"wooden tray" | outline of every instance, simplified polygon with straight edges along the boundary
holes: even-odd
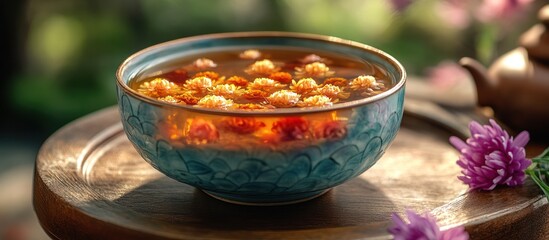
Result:
[[[78,120],[61,129],[44,144],[37,158],[34,185],[34,206],[42,226],[51,237],[58,239],[318,239],[385,239],[390,237],[386,232],[392,212],[402,213],[406,209],[432,212],[444,228],[464,224],[473,239],[542,239],[549,233],[547,200],[532,182],[518,188],[500,188],[490,192],[478,192],[466,193],[467,188],[456,178],[460,170],[456,164],[457,152],[448,144],[448,137],[463,132],[463,127],[455,124],[440,124],[444,118],[432,118],[418,117],[418,112],[407,110],[401,128],[394,143],[376,165],[362,175],[333,189],[317,199],[293,205],[270,207],[258,207],[234,205],[211,198],[199,190],[166,177],[148,165],[135,151],[122,131],[117,109],[113,107],[95,113]]]

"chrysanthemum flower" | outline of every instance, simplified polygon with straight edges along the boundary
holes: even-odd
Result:
[[[329,78],[325,80],[324,80],[323,84],[325,85],[329,84],[340,87],[341,88],[346,87],[349,85],[349,81],[347,79],[339,77],[331,77],[333,78]]]
[[[215,72],[211,71],[206,71],[202,72],[199,72],[193,75],[193,78],[201,77],[205,77],[209,78],[213,81],[219,79],[219,74]]]
[[[245,87],[249,84],[248,80],[240,76],[233,76],[229,78],[226,81],[227,84],[234,84],[236,86]]]
[[[300,98],[300,95],[294,92],[287,90],[281,90],[271,94],[271,95],[267,97],[267,101],[274,106],[282,108],[291,107],[295,106],[298,102]]]
[[[207,77],[201,76],[203,77],[198,77],[187,80],[183,86],[183,88],[190,90],[195,91],[198,93],[202,93],[207,92],[208,88],[210,88],[214,85],[211,79]]]
[[[181,100],[178,99],[173,97],[174,96],[169,95],[165,97],[158,98],[158,100],[165,102],[172,103],[181,103]]]
[[[199,100],[196,106],[201,107],[207,108],[222,109],[226,109],[232,106],[234,102],[230,99],[225,99],[224,97],[220,96],[210,95],[208,95]]]
[[[304,57],[299,60],[301,63],[306,64],[316,62],[326,63],[331,62],[328,59],[320,57],[320,56],[314,54],[310,54]]]
[[[298,81],[292,80],[292,84],[290,87],[290,89],[302,95],[306,95],[314,93],[318,89],[318,85],[314,79],[310,78],[303,78]]]
[[[313,77],[327,77],[332,76],[335,72],[330,70],[328,66],[326,66],[326,64],[319,62],[314,62],[312,63],[307,64],[303,67],[296,67],[295,70],[296,70],[295,74],[296,78]]]
[[[217,65],[213,60],[206,58],[200,58],[196,60],[192,63],[192,66],[197,69],[204,69],[213,68],[217,66]]]
[[[292,76],[290,73],[284,72],[274,72],[276,73],[271,73],[268,78],[272,79],[281,83],[286,84],[290,83],[292,80]]]
[[[138,91],[138,92],[147,96],[155,98],[164,97],[177,90],[178,86],[172,82],[171,82],[166,79],[160,78],[156,78],[152,80],[144,83],[139,86]]]
[[[262,55],[260,51],[255,49],[248,49],[239,54],[239,57],[242,59],[256,59],[260,57]]]
[[[249,134],[254,132],[260,129],[261,128],[266,126],[264,122],[258,120],[252,117],[229,117],[231,118],[226,118],[222,120],[222,125],[227,129],[233,132],[240,134]]]
[[[187,120],[188,128],[186,139],[187,143],[192,144],[204,144],[216,141],[219,137],[219,133],[215,125],[210,122],[200,118],[192,119]]]
[[[325,84],[317,90],[318,93],[328,97],[333,100],[341,99],[345,99],[349,97],[350,95],[350,93],[342,91],[340,87],[330,84]]]
[[[309,132],[309,122],[305,118],[299,117],[286,117],[274,122],[272,126],[271,131],[277,135],[279,139],[283,141],[300,140],[308,138]]]
[[[356,91],[359,90],[363,90],[372,89],[377,86],[377,82],[375,78],[373,76],[369,75],[362,75],[358,77],[353,79],[349,84],[349,85],[351,89]]]
[[[222,85],[217,85],[211,88],[210,90],[210,94],[220,96],[222,96],[226,98],[234,98],[238,97],[242,93],[242,89],[240,87],[236,86],[233,84],[220,84]]]
[[[175,95],[173,97],[178,100],[182,103],[184,103],[188,105],[196,105],[200,99],[199,97],[195,96],[195,94],[191,91],[184,91],[186,92],[182,92]]]
[[[267,96],[270,95],[266,92],[261,90],[246,90],[242,95],[243,98],[249,101],[265,101]]]
[[[408,209],[406,213],[409,222],[407,222],[395,213],[392,214],[392,219],[393,223],[388,230],[393,236],[395,240],[465,240],[469,239],[469,236],[462,226],[442,231],[439,228],[436,221],[432,215],[426,213],[422,216]]]
[[[249,83],[247,87],[251,90],[258,90],[266,92],[271,93],[286,86],[285,84],[281,84],[278,82],[268,78],[256,78],[253,82]]]
[[[347,130],[345,122],[340,120],[327,120],[329,121],[324,121],[318,124],[315,128],[315,138],[334,140],[340,139],[346,136],[347,132]]]
[[[464,142],[460,139],[454,136],[449,139],[452,144],[461,154],[457,163],[462,169],[463,176],[457,177],[463,182],[469,186],[471,190],[477,189],[486,190],[492,190],[498,185],[516,186],[523,184],[526,177],[525,170],[530,166],[531,162],[525,155],[525,151],[524,147],[529,140],[529,136],[528,132],[524,131],[518,134],[516,138],[510,137],[508,133],[499,126],[492,118],[489,125],[481,125],[475,121],[471,122],[469,126],[471,137]]]
[[[312,96],[304,98],[301,102],[298,103],[298,106],[303,107],[316,107],[329,106],[333,105],[333,103],[330,99],[329,97],[322,95],[314,95],[316,96]]]
[[[257,61],[246,69],[245,68],[245,72],[251,75],[262,75],[267,76],[272,73],[279,71],[280,68],[276,66],[273,62],[267,59],[263,59],[265,60]]]

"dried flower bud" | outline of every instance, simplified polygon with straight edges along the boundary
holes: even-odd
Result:
[[[210,94],[220,96],[222,96],[226,98],[235,98],[241,95],[242,94],[242,90],[240,87],[236,86],[233,84],[220,84],[222,85],[217,85],[211,88],[210,90]]]
[[[151,81],[141,84],[138,89],[138,92],[147,96],[155,98],[164,97],[178,90],[178,86],[174,84],[174,83],[162,78],[156,78]]]
[[[290,83],[292,80],[292,76],[290,73],[284,72],[276,72],[271,74],[270,74],[268,78],[272,79],[281,83],[286,84]]]
[[[273,123],[271,130],[273,133],[277,134],[280,140],[284,141],[299,140],[306,139],[309,135],[309,122],[305,118],[301,117],[287,117],[279,120]]]
[[[332,77],[334,78],[329,78],[324,81],[323,84],[325,85],[329,84],[340,87],[340,88],[348,86],[349,84],[348,80],[344,78],[336,77]]]
[[[214,81],[218,79],[219,79],[219,74],[215,72],[211,71],[206,71],[202,72],[199,72],[194,75],[193,78],[202,77],[206,77]]]
[[[226,81],[227,84],[234,84],[236,86],[245,87],[249,84],[248,80],[242,77],[238,76],[233,76],[229,78]]]
[[[189,124],[188,129],[187,136],[186,140],[188,144],[204,144],[216,141],[219,137],[219,133],[215,125],[210,122],[199,118],[194,119],[190,119],[187,124]]]
[[[286,86],[286,85],[280,83],[271,79],[267,78],[256,78],[253,82],[248,84],[248,89],[253,90],[259,90],[271,93]]]
[[[193,62],[192,66],[197,69],[204,69],[213,68],[217,66],[217,64],[213,61],[209,59],[205,58],[199,58]]]
[[[198,93],[203,93],[207,92],[208,88],[212,88],[213,84],[211,79],[207,77],[198,77],[188,80],[183,86],[183,88],[186,89],[190,90],[195,91]]]
[[[269,103],[276,107],[286,108],[289,107],[296,105],[300,98],[300,95],[294,92],[286,90],[281,90],[271,94],[267,99]]]
[[[242,59],[246,59],[251,60],[259,58],[262,55],[260,51],[255,49],[249,49],[239,54],[239,57]]]
[[[324,63],[318,62],[314,62],[312,63],[307,64],[303,67],[296,67],[295,70],[296,70],[295,74],[296,78],[313,77],[327,77],[331,76],[336,72],[330,70]]]
[[[226,109],[232,106],[233,105],[233,101],[229,99],[225,99],[224,97],[220,96],[210,95],[208,95],[199,100],[196,106],[200,107],[218,109]]]
[[[312,96],[302,99],[304,100],[300,102],[299,101],[298,106],[303,107],[317,107],[332,106],[333,104],[333,102],[327,96],[319,95],[314,95],[316,96]]]
[[[310,78],[302,78],[304,79],[300,79],[297,83],[295,80],[292,80],[292,86],[290,86],[290,89],[302,95],[314,94],[317,89],[318,89],[318,85],[314,79]]]
[[[233,117],[229,118],[226,118],[222,120],[222,125],[227,129],[230,131],[240,134],[249,134],[254,132],[265,126],[265,122],[258,121],[254,118],[248,117]]]
[[[371,89],[377,85],[377,81],[376,80],[373,76],[369,75],[362,75],[358,77],[353,79],[349,84],[351,89],[356,91],[359,90],[364,90]]]
[[[262,75],[267,76],[272,73],[277,72],[279,69],[273,62],[267,59],[264,60],[258,61],[257,61],[246,69],[245,72],[251,75]]]

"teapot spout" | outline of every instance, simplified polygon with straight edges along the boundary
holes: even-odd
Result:
[[[493,94],[493,89],[490,83],[489,77],[486,69],[482,64],[471,58],[465,57],[459,60],[459,64],[464,68],[471,74],[476,86],[477,92],[477,104],[480,106],[490,106]]]

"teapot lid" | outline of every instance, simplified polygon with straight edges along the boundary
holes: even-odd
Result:
[[[526,49],[529,56],[538,59],[545,61],[549,61],[549,5],[546,5],[540,9],[538,13],[538,18],[540,23],[535,25],[523,34],[521,35],[520,40],[520,45]]]

